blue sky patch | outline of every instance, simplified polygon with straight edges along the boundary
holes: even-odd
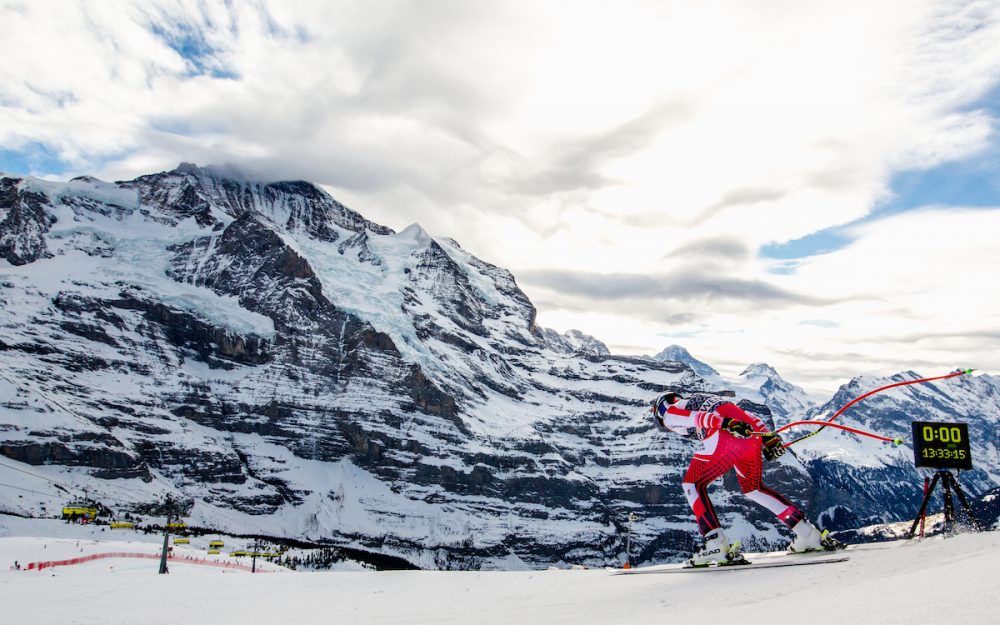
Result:
[[[882,204],[876,205],[868,215],[850,223],[822,230],[792,241],[762,247],[760,253],[765,258],[783,260],[800,258],[835,251],[849,244],[853,240],[844,233],[852,226],[885,218],[911,210],[929,206],[958,207],[967,208],[1000,206],[1000,152],[994,145],[988,151],[960,161],[954,161],[926,170],[913,170],[900,172],[892,178],[891,185],[893,196]]]
[[[38,142],[31,142],[19,149],[10,149],[0,148],[0,170],[9,174],[42,176],[47,175],[59,175],[69,170],[69,165],[58,157],[55,151]]]
[[[849,244],[852,239],[844,234],[851,226],[881,219],[915,209],[930,206],[974,208],[979,207],[1000,207],[1000,143],[995,132],[989,145],[984,151],[963,159],[949,162],[927,169],[901,171],[895,174],[890,181],[892,196],[874,207],[868,215],[851,223],[826,229],[789,242],[761,247],[760,255],[767,259],[790,260],[835,251]],[[965,109],[985,111],[995,119],[1000,119],[1000,84]],[[792,273],[795,265],[786,264],[774,266],[773,273]]]
[[[844,233],[852,226],[882,219],[926,206],[961,207],[1000,207],[1000,158],[992,151],[987,154],[981,154],[968,159],[948,163],[926,170],[911,170],[898,173],[892,178],[891,185],[893,196],[883,203],[876,205],[868,215],[850,223],[822,230],[792,241],[762,247],[760,253],[765,258],[783,260],[799,258],[836,251],[847,245],[853,240]]]
[[[961,161],[948,163],[928,170],[901,172],[892,179],[891,187],[895,195],[884,206],[877,206],[872,216],[881,217],[928,205],[960,206],[969,207],[1000,206],[1000,157],[993,151]]]
[[[0,148],[0,171],[13,175],[43,177],[53,177],[57,179],[66,179],[81,174],[93,175],[99,172],[110,163],[124,159],[137,151],[133,148],[120,150],[105,154],[85,154],[71,162],[61,159],[53,149],[39,142],[31,142],[18,149],[8,149]]]
[[[850,238],[839,233],[843,231],[844,225],[817,232],[795,240],[779,244],[773,244],[762,247],[760,254],[766,258],[782,260],[795,259],[813,255],[835,251],[845,246],[851,242]],[[782,273],[790,273],[789,269]]]
[[[155,24],[150,27],[152,33],[158,37],[168,46],[180,55],[187,63],[189,70],[187,76],[209,75],[214,78],[233,79],[240,77],[237,73],[222,66],[216,56],[218,51],[208,43],[202,31],[188,24],[174,24],[170,29]]]

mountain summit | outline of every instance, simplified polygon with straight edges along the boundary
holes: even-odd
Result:
[[[691,367],[699,376],[706,377],[719,376],[718,372],[710,366],[703,362],[693,357],[685,348],[678,345],[670,345],[653,357],[657,361],[672,361],[681,362]]]
[[[775,417],[777,426],[803,417],[806,411],[813,407],[814,403],[803,389],[788,382],[772,367],[765,363],[752,363],[739,375],[739,381],[744,388],[753,389],[759,394],[763,402],[768,405]]]

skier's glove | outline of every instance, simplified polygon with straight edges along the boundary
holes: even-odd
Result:
[[[750,424],[745,422],[728,418],[723,418],[721,425],[721,429],[726,431],[738,438],[749,438],[752,432],[752,428]]]
[[[772,433],[767,433],[762,436],[762,453],[764,458],[769,461],[775,460],[786,452],[782,439],[779,435]]]

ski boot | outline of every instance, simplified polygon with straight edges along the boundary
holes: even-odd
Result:
[[[686,567],[704,567],[713,565],[722,566],[745,564],[749,563],[740,551],[740,543],[730,544],[721,528],[717,528],[705,535],[705,544],[704,548],[695,553],[686,563]]]
[[[821,551],[832,551],[845,549],[846,545],[830,536],[828,530],[821,531],[804,518],[792,528],[796,536],[789,547],[789,553],[801,553]]]

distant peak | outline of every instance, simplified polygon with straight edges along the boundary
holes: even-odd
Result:
[[[431,236],[417,223],[414,223],[398,233],[397,237],[414,240],[413,241],[422,245],[429,245],[433,240]]]
[[[228,180],[238,182],[250,182],[271,183],[274,179],[240,165],[229,163],[221,165],[207,165],[202,167],[190,162],[181,162],[172,173],[193,176],[197,178],[213,178],[221,180]]]
[[[719,375],[714,368],[692,356],[684,347],[674,344],[665,348],[653,358],[658,361],[671,361],[680,362],[688,365],[699,375],[703,377]]]
[[[545,328],[540,328],[542,335],[550,346],[562,353],[582,353],[600,356],[609,356],[610,352],[605,343],[594,337],[578,330],[572,329],[561,334],[554,330]]]
[[[96,183],[101,183],[104,182],[92,176],[88,175],[81,175],[71,179],[70,182],[79,182],[95,184]]]
[[[604,343],[598,339],[592,336],[575,329],[572,329],[564,333],[564,337],[576,350],[581,350],[599,355],[610,355],[610,351]]]
[[[682,358],[692,358],[691,354],[683,347],[675,344],[672,344],[662,350],[655,358],[659,360],[665,359],[678,360]]]
[[[766,363],[754,363],[747,366],[745,370],[740,375],[740,377],[754,375],[767,377],[777,379],[781,379],[781,377],[775,369]]]

